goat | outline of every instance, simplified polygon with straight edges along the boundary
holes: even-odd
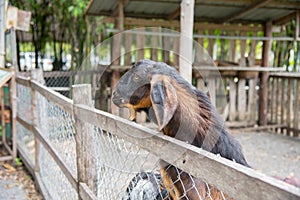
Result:
[[[126,193],[122,200],[170,200],[168,192],[164,186],[163,188],[162,182],[162,178],[160,174],[159,173],[149,172],[139,172],[133,177],[128,186],[126,190]]]
[[[164,134],[189,143],[195,146],[200,147],[215,154],[219,154],[223,157],[232,160],[245,166],[250,167],[246,161],[242,152],[240,144],[232,137],[226,128],[224,122],[218,114],[206,94],[198,90],[179,75],[177,71],[172,67],[162,62],[156,62],[149,60],[141,60],[135,64],[132,68],[121,77],[113,93],[112,100],[114,104],[120,107],[127,107],[130,111],[130,120],[134,120],[136,112],[141,111],[146,111],[150,119],[157,123],[159,128]],[[165,163],[162,167],[161,172],[163,178],[163,182],[166,186],[173,200],[188,198],[189,199],[198,199],[203,197],[196,195],[195,191],[191,190],[187,192],[185,191],[190,185],[195,185],[198,190],[205,192],[204,183],[190,176],[186,173],[169,164]],[[215,199],[221,199],[221,195],[216,193]],[[180,177],[181,181],[174,182]]]

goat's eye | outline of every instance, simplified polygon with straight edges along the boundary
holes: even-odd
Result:
[[[134,78],[134,82],[135,80],[136,82],[140,80],[140,77],[138,76],[134,76],[133,80]]]

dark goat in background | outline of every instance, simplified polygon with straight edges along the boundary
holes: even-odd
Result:
[[[234,161],[243,165],[249,167],[245,159],[239,144],[230,134],[227,130],[223,121],[214,108],[206,94],[198,90],[179,75],[177,71],[173,68],[164,63],[147,60],[141,60],[134,65],[127,73],[123,75],[119,81],[113,94],[112,100],[118,107],[126,107],[130,109],[130,119],[133,120],[137,111],[146,111],[149,117],[158,124],[159,130],[162,130],[164,134],[186,142],[216,154],[220,154],[221,156]],[[163,177],[163,181],[173,199],[178,199],[184,195],[189,199],[198,199],[199,197],[194,190],[185,191],[192,185],[196,185],[198,191],[205,194],[204,186],[203,182],[192,177],[171,165],[166,163],[162,167],[161,173]],[[216,192],[216,197],[213,199],[218,199],[222,196]],[[180,176],[181,180],[174,183]]]

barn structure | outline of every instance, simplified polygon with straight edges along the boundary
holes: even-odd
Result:
[[[295,178],[299,176],[297,169],[300,164],[299,153],[299,143],[300,77],[299,73],[290,73],[288,65],[270,64],[270,59],[282,64],[286,54],[282,50],[299,43],[299,16],[300,2],[291,0],[265,0],[261,1],[243,0],[181,0],[91,0],[85,14],[103,16],[99,23],[113,23],[115,28],[106,31],[121,33],[124,29],[128,31],[103,43],[106,49],[111,51],[110,66],[102,66],[98,63],[94,66],[90,64],[92,56],[87,58],[82,67],[87,69],[80,71],[42,73],[42,69],[16,73],[16,112],[14,116],[16,121],[18,152],[27,168],[34,178],[39,189],[45,199],[131,199],[136,195],[150,199],[145,196],[154,186],[153,199],[168,199],[169,191],[165,191],[159,172],[161,160],[173,165],[180,174],[182,169],[190,177],[195,177],[203,182],[204,189],[199,192],[193,183],[190,188],[185,188],[183,199],[191,190],[205,199],[215,199],[212,191],[220,191],[220,199],[293,199],[300,199],[300,190]],[[247,155],[256,157],[261,156],[263,162],[253,161],[258,166],[271,160],[271,170],[261,171],[249,168],[165,135],[157,131],[115,115],[119,112],[114,106],[110,110],[113,114],[97,109],[96,98],[107,100],[110,96],[104,93],[111,93],[121,75],[136,61],[144,58],[167,62],[178,68],[181,74],[200,89],[208,88],[212,103],[218,106],[222,97],[218,92],[220,86],[225,85],[225,97],[229,102],[228,111],[223,118],[234,125],[251,127],[258,122],[259,126],[254,130],[272,130],[273,141],[257,139],[252,143],[246,140],[255,134],[248,135],[244,144],[264,147],[273,143],[275,137],[281,136],[278,145],[272,146],[271,153],[266,156],[265,148],[256,148],[255,152],[249,151]],[[296,172],[285,179],[276,176],[275,168],[283,165],[286,172],[292,170]],[[103,69],[107,70],[108,76],[104,89],[98,86],[97,82],[104,73]],[[59,87],[52,85],[51,80],[68,78],[67,84]],[[146,179],[148,190],[138,191],[138,179]],[[283,32],[286,24],[296,27],[290,36]],[[194,44],[191,38],[197,40],[205,49],[195,49]],[[209,55],[214,59],[198,59],[199,55]],[[220,71],[222,80],[216,79],[216,74],[210,71]],[[281,147],[281,157],[273,150]],[[181,183],[183,178],[179,175],[174,182]],[[299,48],[294,48],[294,54],[299,55]],[[161,28],[152,28],[157,26],[168,28],[168,32]],[[82,81],[92,84],[77,84]],[[269,57],[272,49],[274,58]],[[281,180],[294,182],[285,183]],[[297,71],[297,62],[294,71]]]
[[[208,45],[205,47],[208,53],[220,66],[224,65],[228,67],[219,68],[224,79],[228,79],[229,90],[227,95],[229,99],[229,121],[248,121],[248,125],[257,120],[259,125],[267,125],[268,95],[268,82],[271,71],[287,70],[280,68],[273,69],[274,60],[283,60],[282,48],[273,49],[275,57],[271,57],[271,46],[275,41],[278,48],[281,45],[285,46],[292,42],[299,43],[299,2],[291,0],[286,1],[276,0],[253,1],[249,0],[243,0],[239,1],[231,0],[205,1],[199,0],[160,0],[151,1],[145,0],[117,0],[111,1],[91,0],[86,11],[86,15],[97,16],[104,16],[101,22],[106,23],[114,23],[115,33],[138,27],[145,27],[141,29],[146,31],[148,27],[162,27],[176,30],[181,32],[181,38],[173,41],[171,37],[163,37],[162,48],[169,49],[179,52],[181,56],[171,59],[173,65],[178,66],[182,76],[191,81],[192,73],[192,66],[200,65],[192,57],[192,40],[187,41],[183,38],[192,38],[198,41],[200,45],[204,46],[204,40],[208,40]],[[135,59],[128,58],[121,64],[119,59],[123,47],[127,53],[134,44],[140,49],[147,48],[146,36],[142,33],[137,35],[135,40],[129,36],[126,40],[126,44],[119,41],[115,41],[112,48],[111,56],[114,65],[128,65]],[[282,25],[293,22],[296,27],[290,35],[285,34]],[[112,89],[119,76],[119,71],[114,71],[111,85]],[[165,52],[163,61],[170,61],[170,52]],[[154,49],[150,58],[156,60],[158,51]],[[144,58],[145,53],[141,52],[136,55],[136,60]],[[249,112],[259,106],[259,116]],[[241,79],[237,85],[232,82],[237,75]],[[157,39],[152,37],[152,46],[157,46]],[[246,84],[249,88],[247,94],[242,91]],[[216,48],[216,40],[221,40],[221,44]],[[299,47],[294,53],[299,57]],[[258,72],[259,72],[259,81],[256,86]],[[211,94],[214,102],[216,94]],[[211,87],[211,91],[215,90],[212,82]],[[259,85],[258,95],[255,87]],[[185,59],[189,60],[191,64],[184,62]],[[282,61],[277,66],[282,67]],[[229,43],[226,48],[224,43]],[[281,30],[282,34],[278,34]]]

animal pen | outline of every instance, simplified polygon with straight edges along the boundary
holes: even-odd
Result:
[[[160,133],[111,114],[93,108],[92,103],[90,85],[74,85],[72,89],[73,99],[68,98],[46,87],[34,78],[42,76],[33,71],[31,78],[18,76],[16,79],[17,83],[17,113],[18,145],[19,151],[25,163],[33,175],[45,199],[120,199],[126,195],[126,190],[132,178],[140,171],[154,172],[158,171],[158,160],[161,159],[208,183],[207,188],[206,199],[210,199],[210,187],[214,186],[235,199],[299,199],[300,195],[299,189],[223,158],[164,135]],[[167,152],[163,149],[173,149]]]
[[[208,199],[212,199],[212,189],[216,188],[224,192],[222,197],[226,199],[227,195],[235,199],[300,199],[300,190],[283,182],[200,149],[164,135],[154,130],[115,115],[119,114],[126,117],[126,114],[110,105],[110,94],[121,75],[136,61],[143,58],[169,62],[175,67],[179,67],[179,36],[172,32],[166,33],[160,28],[153,29],[149,26],[161,26],[179,28],[179,23],[173,19],[179,16],[180,10],[170,15],[170,21],[137,20],[123,15],[121,11],[127,6],[121,3],[113,12],[122,24],[116,23],[117,32],[123,30],[123,25],[131,28],[147,24],[149,27],[127,31],[121,40],[115,39],[101,46],[113,51],[110,61],[112,66],[103,66],[91,62],[90,56],[83,65],[81,71],[59,72],[46,72],[41,75],[41,71],[23,72],[18,73],[16,78],[17,96],[17,141],[19,154],[33,176],[43,196],[48,199],[127,199],[129,184],[138,173],[147,172],[149,179],[153,178],[159,189],[162,183],[155,175],[159,173],[159,160],[163,160],[204,181],[205,185],[201,195]],[[264,53],[261,57],[263,68],[256,61],[258,52],[256,46],[264,44],[261,49],[270,49],[270,41],[286,44],[286,41],[299,41],[298,35],[294,38],[287,37],[273,38],[267,34],[271,27],[258,25],[210,24],[197,22],[194,26],[194,39],[198,41],[211,56],[220,55],[217,64],[218,68],[214,67],[211,59],[197,59],[200,51],[193,51],[193,84],[202,90],[207,90],[214,105],[224,105],[223,100],[230,102],[219,109],[229,126],[246,127],[255,125],[258,121],[262,128],[283,134],[299,138],[299,102],[300,76],[295,73],[287,73],[281,68],[268,67],[268,55]],[[217,69],[222,77],[222,82],[217,81],[210,71]],[[116,18],[104,17],[102,22],[115,22]],[[225,88],[221,97],[218,91],[224,84]],[[104,77],[110,77],[100,84],[99,80]],[[120,1],[130,6],[132,1]],[[214,31],[218,29],[219,35],[213,36]],[[264,37],[255,37],[264,31]],[[216,47],[216,43],[220,40],[221,47]],[[189,187],[186,192],[195,189]],[[164,194],[158,194],[162,200]],[[140,117],[141,122],[146,120]]]

